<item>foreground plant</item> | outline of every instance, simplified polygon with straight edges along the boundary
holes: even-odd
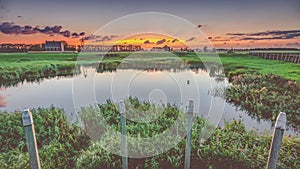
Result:
[[[47,109],[37,109],[32,111],[35,126],[36,136],[42,168],[73,168],[75,161],[74,157],[78,155],[79,151],[88,145],[89,139],[83,131],[78,127],[72,124],[69,124],[63,110],[52,107]],[[25,135],[21,119],[22,114],[21,112],[9,113],[0,113],[0,163],[1,168],[29,168],[29,160],[26,142]]]
[[[212,130],[208,129],[214,127],[207,122],[200,118],[196,118],[193,125],[192,158],[192,168],[264,168],[266,164],[268,155],[269,147],[271,140],[271,136],[258,136],[255,132],[247,131],[241,121],[235,121],[226,124],[224,128],[220,129],[216,128]],[[180,114],[176,106],[168,105],[157,119],[159,120],[149,123],[138,123],[128,120],[127,127],[127,137],[132,136],[136,140],[128,140],[128,149],[131,153],[144,151],[139,146],[141,141],[141,137],[146,138],[152,137],[151,142],[143,142],[144,146],[149,147],[150,152],[156,142],[160,141],[162,145],[171,142],[169,138],[158,140],[153,136],[162,132],[179,118]],[[120,150],[120,135],[113,135],[108,134],[98,140],[92,141],[89,147],[82,152],[76,163],[76,168],[80,168],[84,167],[91,168],[121,168],[121,157],[117,155]],[[129,168],[183,168],[184,163],[185,143],[184,137],[176,146],[160,154],[151,157],[141,158],[129,158]],[[84,116],[85,126],[92,127],[90,124],[94,126],[103,126],[100,128],[106,128],[102,120],[105,119],[105,123],[109,124],[110,128],[117,132],[120,132],[120,123],[118,106],[108,100],[108,104],[100,105],[100,109],[91,107],[82,109],[81,116]],[[300,143],[299,139],[293,138],[284,138],[281,153],[278,164],[282,168],[296,168],[300,167],[299,158]],[[145,103],[141,103],[136,99],[131,98],[127,103],[127,108],[130,108],[129,104],[134,107],[134,110],[139,110],[139,112],[150,110],[152,105]],[[107,144],[115,144],[115,150],[107,149]],[[128,109],[128,117],[132,113],[138,113]],[[203,139],[205,135],[210,135],[209,139]],[[209,134],[204,132],[211,131]],[[97,130],[92,131],[99,132]]]
[[[107,151],[103,145],[107,141],[118,140],[114,134],[108,133],[106,140],[90,140],[82,129],[73,124],[69,124],[62,110],[54,108],[32,110],[33,114],[41,164],[43,168],[121,168],[121,156],[111,153],[111,151]],[[258,136],[255,132],[247,131],[241,121],[233,121],[226,124],[224,128],[216,128],[201,118],[195,118],[193,128],[192,138],[191,168],[250,168],[265,168],[270,144],[271,140],[271,136]],[[12,114],[4,113],[0,113],[0,164],[1,168],[29,168],[29,160],[25,138],[24,131],[21,120],[21,113],[17,112]],[[174,105],[167,105],[160,108],[159,113],[144,117],[147,119],[157,119],[149,123],[139,123],[128,120],[127,127],[127,135],[137,139],[131,140],[133,144],[129,145],[130,150],[138,152],[145,149],[138,146],[140,138],[150,138],[163,132],[176,122],[176,118],[185,118],[179,110]],[[181,141],[172,148],[160,154],[144,158],[129,158],[129,168],[183,168],[184,163],[185,143],[185,137]],[[106,127],[102,121],[95,120],[94,117],[100,117],[116,132],[120,132],[120,121],[118,107],[113,103],[109,101],[107,103],[96,107],[83,108],[80,113],[81,117],[85,117],[82,125],[86,127],[91,121],[94,126],[102,127],[100,131],[104,131]],[[281,148],[278,163],[278,168],[300,168],[300,142],[298,138],[284,138]],[[144,103],[132,98],[126,101],[127,107],[130,110],[129,104],[139,110],[130,112],[133,114],[140,112],[150,111],[155,110],[152,105],[146,102]],[[151,148],[153,142],[159,141],[163,145],[169,143],[170,137],[165,139],[149,141],[144,144]],[[210,135],[209,138],[203,139],[205,135]],[[116,146],[115,149],[119,150],[121,146]],[[178,129],[178,131],[185,131],[185,129]]]

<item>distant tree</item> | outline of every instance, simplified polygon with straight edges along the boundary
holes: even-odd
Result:
[[[234,49],[232,48],[228,50],[227,53],[234,53]]]
[[[206,46],[203,47],[203,52],[208,52],[208,47]]]
[[[46,49],[44,48],[39,44],[36,44],[34,45],[28,50],[33,51],[43,51]]]

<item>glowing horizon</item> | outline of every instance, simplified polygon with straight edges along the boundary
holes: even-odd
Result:
[[[217,48],[254,48],[265,47],[300,48],[300,24],[299,20],[300,14],[300,1],[296,0],[283,1],[279,0],[267,0],[262,2],[258,0],[254,0],[250,2],[234,0],[225,1],[199,1],[189,0],[185,2],[176,0],[171,3],[163,1],[149,1],[142,2],[134,0],[129,0],[125,3],[117,2],[89,0],[84,3],[78,0],[67,0],[62,2],[57,0],[45,1],[30,0],[32,1],[0,0],[0,43],[27,44],[43,44],[46,40],[65,41],[71,45],[81,45],[80,39],[94,35],[97,30],[102,27],[118,18],[134,13],[148,11],[159,11],[165,13],[169,13],[185,19],[195,25],[195,29],[202,31],[211,44]],[[141,32],[121,32],[118,39],[111,38],[115,34],[101,34],[101,45],[111,45],[117,43],[140,45],[146,48],[152,46],[158,41],[165,39],[167,37],[161,36],[148,38],[150,44],[144,44],[145,40],[133,39],[125,39],[119,38]],[[182,43],[190,42],[188,46],[195,47],[206,39],[193,39],[193,36],[185,36],[178,40]],[[135,22],[136,26],[143,26],[147,29],[162,24],[157,19],[149,21],[149,25],[140,25]],[[179,46],[179,44],[167,42],[177,37],[171,37],[163,44],[170,46]]]

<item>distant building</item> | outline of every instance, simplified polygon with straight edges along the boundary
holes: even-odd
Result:
[[[113,45],[110,51],[114,52],[118,52],[131,51],[138,51],[142,50],[141,46],[139,45]]]
[[[127,52],[138,51],[143,50],[140,45],[115,45],[111,46],[97,45],[85,45],[83,46],[82,47],[82,51],[87,52]]]
[[[6,52],[4,53],[9,52],[26,52],[31,48],[32,48],[33,45],[31,44],[16,44],[2,43],[4,44],[0,44],[0,52]]]
[[[46,41],[45,46],[45,50],[48,51],[59,51],[63,52],[64,50],[64,46],[65,46],[67,45],[65,41]]]
[[[162,47],[154,47],[150,50],[153,51],[171,51],[171,48],[168,46],[166,45]]]

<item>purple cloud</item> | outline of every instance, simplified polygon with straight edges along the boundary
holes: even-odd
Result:
[[[143,44],[153,44],[155,42],[149,42],[151,41],[147,40],[143,42],[145,43]]]
[[[82,38],[82,40],[86,40],[96,42],[103,42],[112,40],[120,36],[116,35],[104,35],[106,36],[95,35],[91,34],[93,35],[86,36]]]
[[[284,46],[289,47],[295,47],[300,48],[300,43],[296,42],[292,43],[286,43],[286,45]]]
[[[178,39],[174,39],[170,42],[174,43],[180,41]]]
[[[188,39],[187,38],[186,42],[195,41],[197,39],[194,37],[192,37]]]
[[[29,25],[21,26],[16,24],[12,22],[4,22],[0,24],[0,32],[6,34],[13,34],[17,35],[21,34],[25,35],[39,33],[46,34],[51,36],[56,35],[61,35],[65,37],[75,37],[84,36],[85,33],[83,32],[79,33],[81,34],[75,33],[77,32],[72,33],[68,30],[62,30],[62,26],[54,25],[56,26],[47,26],[43,28],[40,28],[40,26],[35,26],[33,29],[33,27]]]
[[[281,39],[292,39],[300,37],[300,30],[274,30],[272,31],[268,31],[252,33],[227,33],[227,35],[235,37],[241,37],[240,40],[264,40]]]
[[[164,44],[166,41],[166,39],[163,39],[158,41],[157,40],[156,45]]]

